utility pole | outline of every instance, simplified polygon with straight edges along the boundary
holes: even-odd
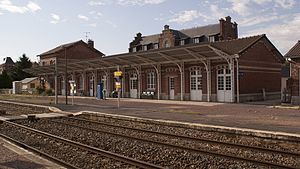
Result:
[[[65,102],[66,106],[68,103],[68,94],[67,89],[68,91],[67,87],[68,89],[67,75],[67,54],[66,47],[64,48],[65,50]]]
[[[55,78],[55,105],[59,104],[58,103],[58,90],[57,87],[58,89],[57,75],[58,74],[57,69],[57,62],[58,64],[57,60],[57,56],[55,59],[55,76],[54,74]]]

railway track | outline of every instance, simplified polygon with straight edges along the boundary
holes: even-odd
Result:
[[[273,167],[284,168],[300,168],[300,153],[289,152],[280,150],[275,150],[267,148],[257,147],[232,143],[222,142],[218,141],[179,135],[173,134],[163,133],[142,129],[138,129],[131,127],[120,126],[115,124],[110,124],[82,119],[76,118],[69,118],[65,120],[63,119],[58,119],[59,121],[54,120],[53,122],[80,128],[84,130],[90,130],[96,132],[100,132],[128,138],[130,139],[144,141],[152,143],[170,147],[199,153],[203,153],[211,155],[216,155],[222,157],[241,160],[257,164],[262,165]],[[94,128],[86,127],[88,126],[92,126]],[[223,153],[225,149],[226,153]]]
[[[97,133],[102,133],[112,135],[118,137],[122,137],[133,141],[137,140],[142,142],[146,142],[150,144],[158,145],[166,147],[173,149],[178,149],[189,152],[200,154],[204,154],[212,156],[216,156],[232,160],[236,160],[254,164],[256,166],[260,166],[280,168],[299,168],[300,155],[296,153],[290,152],[286,152],[277,150],[273,150],[264,148],[233,144],[204,139],[194,138],[190,137],[171,134],[161,133],[153,131],[144,130],[133,128],[121,126],[113,124],[107,124],[102,122],[98,122],[75,118],[63,118],[61,119],[54,119],[48,120],[48,122],[56,124],[52,126],[67,126],[78,129],[82,131],[85,131],[93,135]],[[80,139],[84,141],[86,139],[82,138]]]
[[[121,168],[127,168],[134,169],[132,168],[160,169],[163,167],[155,165],[123,156],[115,153],[110,152],[86,145],[73,141],[57,136],[31,128],[18,124],[6,121],[0,121],[0,130],[1,136],[14,142],[22,146],[30,149],[45,156],[58,163],[68,168]]]
[[[290,152],[293,154],[300,154],[300,150],[299,141],[273,138],[262,137],[250,134],[238,134],[235,132],[229,132],[216,130],[212,129],[212,130],[205,128],[195,128],[191,126],[180,124],[176,124],[146,120],[138,120],[127,118],[123,118],[113,117],[104,115],[93,115],[93,122],[97,122],[105,124],[116,124],[121,127],[121,126],[149,131],[156,131],[160,133],[171,134],[175,134],[195,138],[201,138],[201,139],[213,141],[225,143],[232,143],[240,145],[247,145],[251,147],[263,148],[264,149],[277,150],[285,152]],[[83,114],[79,116],[81,120],[82,119],[90,120],[90,117],[85,117],[87,115]],[[96,117],[97,121],[94,120],[94,117]],[[288,147],[286,144],[288,141]]]

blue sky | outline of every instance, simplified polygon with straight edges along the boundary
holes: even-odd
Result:
[[[218,23],[219,19],[229,15],[238,25],[240,37],[262,34],[266,34],[275,46],[284,54],[300,39],[300,1],[296,0],[188,0],[71,0],[67,1],[57,0],[0,0],[0,21],[1,25],[0,38],[0,64],[5,56],[10,56],[15,60],[24,53],[33,61],[37,61],[36,55],[40,54],[59,45],[70,42],[76,41],[81,39],[85,40],[85,32],[91,32],[87,35],[95,41],[95,47],[102,52],[108,55],[127,52],[129,42],[133,39],[137,32],[141,32],[143,35],[156,34],[161,32],[165,24],[169,24],[171,29],[181,29]]]

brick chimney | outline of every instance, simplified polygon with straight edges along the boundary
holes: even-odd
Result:
[[[232,17],[228,16],[226,18],[225,16],[225,21],[222,17],[219,21],[220,27],[220,40],[226,40],[237,39],[238,37],[238,30],[237,26],[238,24],[236,22],[232,23],[231,18]]]
[[[165,25],[164,28],[164,30],[169,30],[169,25]]]
[[[90,48],[94,48],[94,41],[90,39],[88,41],[88,45]]]

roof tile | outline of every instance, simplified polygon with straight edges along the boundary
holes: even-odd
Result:
[[[299,58],[300,56],[300,39],[285,55],[284,57],[289,58]]]

